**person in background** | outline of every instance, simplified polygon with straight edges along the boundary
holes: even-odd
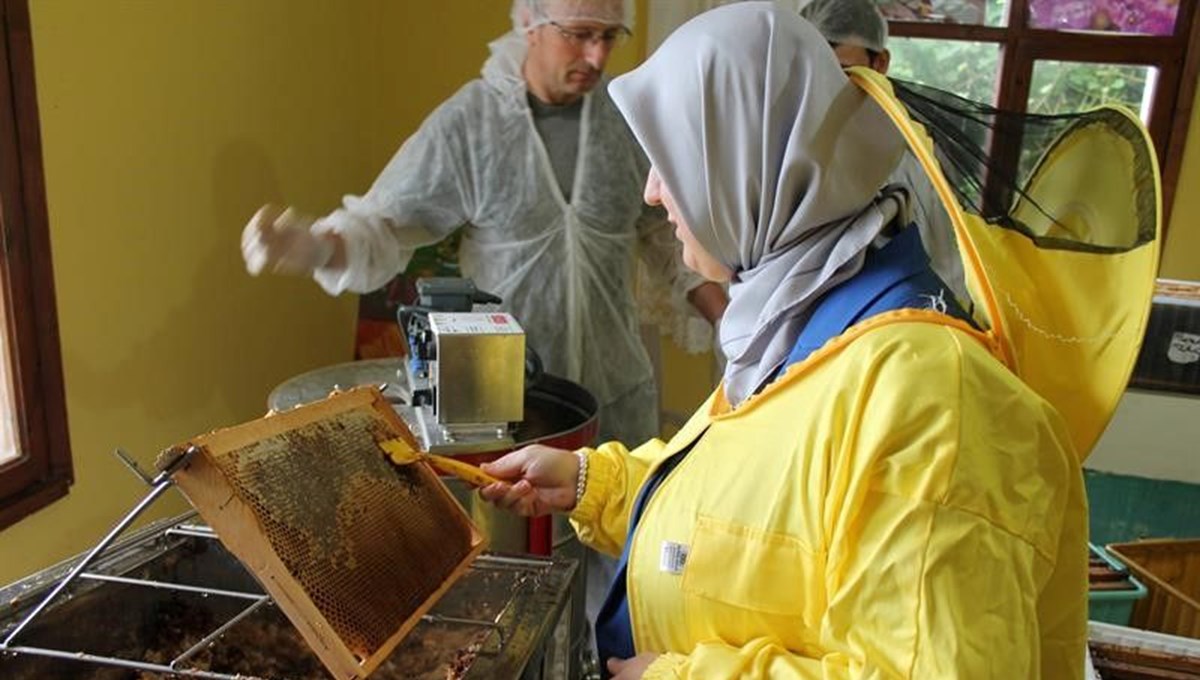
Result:
[[[480,78],[471,81],[433,111],[394,156],[364,196],[347,196],[341,208],[315,221],[293,210],[264,205],[242,231],[242,251],[249,273],[271,272],[310,275],[330,294],[375,291],[403,270],[416,248],[437,242],[465,225],[458,254],[461,270],[480,289],[499,296],[525,329],[528,344],[540,355],[547,372],[582,384],[599,402],[599,440],[639,441],[658,435],[658,400],[650,360],[640,338],[633,287],[635,254],[678,301],[689,300],[713,324],[725,308],[724,290],[687,271],[679,262],[679,247],[661,210],[644,205],[640,189],[648,164],[605,89],[604,67],[615,45],[630,32],[633,0],[515,0],[512,7],[513,30],[494,42]],[[588,572],[589,609],[595,611],[612,575],[612,563],[590,562]]]
[[[886,75],[890,61],[890,53],[886,46],[888,35],[887,22],[874,0],[813,0],[800,8],[800,15],[814,25],[831,45],[840,64],[845,68],[853,66],[864,66]]]
[[[887,47],[888,23],[874,0],[813,0],[800,8],[800,15],[811,23],[829,43],[843,69],[858,66],[869,68],[886,76],[891,62],[891,55]],[[960,300],[968,300],[963,267],[952,223],[928,177],[915,157],[909,152],[899,165],[895,180],[910,189],[913,217],[921,232],[922,240],[937,272]]]
[[[950,296],[929,263],[908,213],[911,194],[891,177],[905,150],[903,138],[881,106],[845,76],[819,33],[796,13],[769,2],[742,2],[712,10],[683,25],[638,69],[615,80],[609,91],[653,164],[644,188],[647,201],[664,205],[681,241],[686,265],[713,281],[731,281],[729,306],[719,330],[728,361],[721,386],[670,442],[651,440],[632,450],[617,442],[573,452],[531,445],[484,467],[503,481],[479,490],[483,498],[524,515],[567,512],[583,541],[621,557],[621,571],[601,613],[597,634],[606,671],[619,680],[673,678],[1034,678],[1081,679],[1086,641],[1086,506],[1081,468],[1063,416],[1007,367],[996,344]]]

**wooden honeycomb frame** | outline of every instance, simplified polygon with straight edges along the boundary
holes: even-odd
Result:
[[[415,444],[410,431],[375,387],[364,387],[336,394],[324,400],[198,437],[166,451],[160,458],[159,467],[191,446],[198,450],[172,478],[207,523],[214,528],[223,544],[254,574],[335,678],[363,678],[380,664],[484,548],[485,539],[441,481],[424,462],[395,467],[375,443],[400,436]]]

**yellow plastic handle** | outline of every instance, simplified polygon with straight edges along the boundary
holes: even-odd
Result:
[[[457,477],[473,485],[482,487],[501,481],[471,464],[452,458],[418,451],[401,438],[379,442],[380,447],[387,453],[395,464],[402,465],[424,460],[443,472]]]
[[[456,459],[432,454],[421,454],[433,466],[445,472],[453,475],[475,486],[483,487],[502,481],[497,478],[483,471],[476,466]]]

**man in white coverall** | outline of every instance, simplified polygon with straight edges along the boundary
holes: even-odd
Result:
[[[480,78],[470,81],[435,110],[394,156],[364,196],[346,196],[341,208],[315,221],[290,210],[264,205],[243,230],[242,249],[248,270],[310,275],[329,293],[375,291],[404,269],[415,249],[438,241],[465,225],[458,254],[462,273],[483,290],[500,296],[525,329],[527,341],[540,356],[547,372],[583,384],[599,402],[599,440],[641,441],[658,436],[658,400],[650,360],[640,338],[633,284],[636,255],[677,302],[689,301],[714,324],[724,309],[724,291],[685,269],[666,214],[643,203],[642,190],[649,163],[607,94],[603,69],[616,42],[629,33],[633,3],[616,0],[514,0],[513,31],[494,41]],[[612,561],[593,554],[588,559],[588,614],[593,619],[612,575]]]

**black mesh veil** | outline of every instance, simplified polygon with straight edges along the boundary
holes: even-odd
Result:
[[[965,210],[979,215],[989,224],[1019,231],[1033,240],[1039,247],[1102,252],[1124,252],[1155,239],[1157,220],[1156,176],[1152,148],[1146,144],[1140,126],[1123,113],[1112,108],[1060,115],[1043,115],[1005,111],[934,88],[891,78],[896,96],[913,120],[923,125],[934,142],[935,155],[951,187]],[[1086,188],[1064,197],[1061,181],[1051,190],[1038,183],[1050,175],[1053,162],[1085,145],[1091,131],[1128,140],[1129,162],[1114,172],[1133,173],[1120,184],[1134,187],[1133,213],[1118,229],[1093,227],[1077,213],[1089,210]]]

